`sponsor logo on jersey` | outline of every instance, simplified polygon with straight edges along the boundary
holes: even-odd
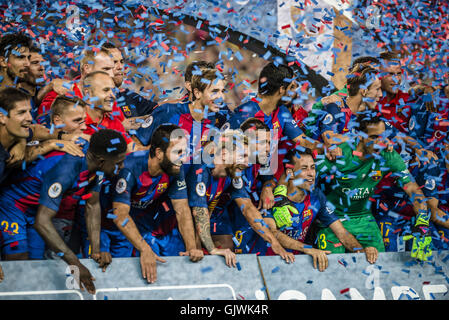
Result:
[[[342,192],[349,196],[351,200],[358,200],[366,198],[370,196],[371,192],[370,188],[355,188],[357,189],[342,188]]]
[[[157,192],[159,193],[163,193],[167,188],[168,187],[168,183],[161,183],[163,184],[158,184],[157,188]]]
[[[410,118],[409,123],[409,129],[410,131],[414,129],[416,124],[416,120],[414,115]]]
[[[201,182],[196,185],[196,193],[201,197],[205,196],[206,192],[206,187],[204,182]]]
[[[48,190],[48,194],[50,198],[56,198],[61,194],[62,190],[62,186],[59,182],[55,182],[50,186]]]
[[[221,128],[220,130],[223,131],[230,129],[230,123],[228,122],[226,122]]]
[[[182,189],[186,188],[186,184],[185,180],[181,180],[183,181],[177,181],[178,190],[182,190]]]
[[[153,121],[153,116],[150,116],[146,118],[144,122],[143,122],[141,126],[142,128],[146,128],[150,127]]]
[[[382,177],[382,172],[379,170],[374,170],[376,171],[372,171],[370,175],[372,180],[377,181],[379,181]]]
[[[124,178],[120,178],[117,182],[116,187],[116,191],[118,194],[122,194],[126,189],[127,187],[127,183],[125,179]]]

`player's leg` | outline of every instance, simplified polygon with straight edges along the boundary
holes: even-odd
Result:
[[[181,252],[185,252],[186,248],[184,242],[177,226],[176,227],[172,229],[169,233],[162,238],[158,238],[159,245],[161,249],[161,254],[164,256],[179,256],[180,251]]]
[[[380,214],[376,216],[376,221],[380,230],[383,240],[386,252],[401,252],[405,251],[405,245],[402,239],[403,235],[403,232],[406,228],[408,221],[404,219],[400,215],[390,211],[384,214]]]
[[[322,228],[318,231],[316,240],[316,245],[319,249],[324,250],[330,251],[333,253],[343,253],[345,252],[345,248],[341,243],[333,231],[329,227],[327,228]],[[344,224],[345,220],[343,223]]]
[[[27,229],[28,252],[29,259],[38,260],[43,260],[46,247],[46,243],[45,242],[35,229],[34,226],[34,217],[27,217],[28,222]]]
[[[0,229],[2,234],[1,253],[3,260],[29,260],[28,250],[27,227],[26,215],[13,206],[5,203],[0,207]]]
[[[234,246],[233,235],[232,227],[228,212],[225,207],[224,209],[218,210],[214,210],[211,216],[210,221],[210,227],[212,239],[216,247],[218,248],[234,250]]]
[[[111,255],[113,258],[118,257],[131,257],[132,255],[133,250],[133,246],[120,230],[116,229],[118,230],[107,230],[106,232],[108,233],[110,241],[110,247],[108,248],[110,251]],[[106,251],[101,251],[104,252]]]
[[[350,219],[350,224],[347,220],[343,224],[348,231],[353,234],[363,247],[374,247],[380,252],[385,252],[385,248],[383,238],[380,230],[373,216],[370,215],[363,216]]]

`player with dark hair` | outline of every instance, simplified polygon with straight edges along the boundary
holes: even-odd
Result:
[[[95,288],[92,277],[88,269],[80,263],[77,257],[64,242],[53,225],[52,220],[60,208],[62,198],[68,195],[76,195],[81,206],[85,205],[86,223],[92,250],[91,257],[103,267],[103,263],[100,257],[100,224],[101,220],[100,191],[104,178],[111,179],[118,173],[123,166],[126,154],[126,142],[119,132],[109,129],[102,129],[92,135],[89,145],[84,149],[86,156],[82,158],[69,155],[63,155],[60,160],[49,169],[43,176],[38,208],[35,220],[35,227],[39,234],[44,240],[48,247],[60,256],[69,265],[73,265],[79,268],[80,274],[80,287],[84,286],[90,294],[95,294]]]
[[[313,256],[314,267],[317,268],[317,263],[320,271],[324,271],[329,264],[326,255],[331,251],[323,251],[315,249],[305,243],[312,244],[314,240],[311,236],[312,224],[317,218],[323,226],[331,228],[346,249],[350,251],[360,252],[364,251],[361,245],[351,234],[347,232],[338,218],[326,204],[326,198],[320,189],[315,189],[315,183],[316,171],[312,151],[308,149],[297,148],[289,151],[286,155],[285,172],[281,179],[286,182],[287,186],[280,184],[275,188],[276,205],[263,217],[283,247],[296,254],[300,252]],[[273,255],[272,251],[260,237],[252,237],[244,234],[244,240],[240,246],[250,253],[258,252],[262,255]],[[373,251],[366,250],[367,259],[370,263],[374,263],[376,259]]]
[[[229,193],[231,200],[235,201],[241,212],[252,228],[272,246],[275,253],[280,255],[287,263],[294,260],[294,256],[285,251],[267,227],[262,222],[262,217],[260,213],[251,201],[244,186],[244,171],[248,166],[248,144],[247,137],[237,130],[225,130],[221,135],[218,142],[213,142],[213,147],[207,150],[213,155],[210,166],[205,160],[202,164],[195,164],[191,166],[186,176],[189,202],[194,217],[197,230],[203,246],[209,254],[224,256],[228,266],[235,266],[236,262],[235,254],[231,250],[233,246],[232,238],[234,233],[228,211],[215,209],[223,193]]]
[[[30,63],[30,54],[29,50],[31,46],[31,39],[23,33],[10,33],[2,36],[0,40],[0,75],[2,76],[2,80],[0,84],[0,88],[12,87],[24,81],[29,71]]]
[[[306,128],[305,133],[306,131],[307,136],[317,139],[319,138],[319,132],[314,131],[316,130],[317,122],[321,115],[321,111],[325,105],[334,103],[338,102],[342,103],[342,98],[347,97],[348,91],[346,85],[339,90],[337,90],[331,94],[322,98],[312,106],[312,110],[308,114],[308,120],[306,124],[305,123]],[[348,69],[349,73],[353,72],[356,65],[360,65],[364,67],[369,66],[377,70],[380,65],[380,59],[370,56],[364,56],[357,58],[353,61],[352,66]]]
[[[182,167],[187,148],[185,136],[178,126],[170,124],[160,125],[154,132],[149,150],[136,152],[128,155],[125,161],[125,168],[120,171],[117,177],[113,182],[108,201],[113,217],[104,220],[104,225],[110,225],[103,229],[102,243],[103,251],[110,252],[115,256],[130,256],[134,247],[140,257],[142,274],[151,284],[157,280],[156,261],[165,262],[159,255],[188,255],[192,261],[199,261],[203,256],[202,251],[196,248],[195,238],[192,217],[187,200],[186,186]],[[173,208],[173,214],[164,213],[159,215],[156,209],[162,196],[167,196]],[[116,228],[112,228],[109,220],[115,224]]]
[[[203,142],[208,141],[208,137],[214,134],[219,130],[214,127],[215,118],[214,120],[210,113],[215,113],[222,107],[225,89],[225,81],[223,75],[216,69],[202,70],[201,75],[194,75],[192,78],[192,92],[195,94],[193,100],[183,103],[168,103],[161,105],[155,109],[151,116],[147,120],[137,131],[136,136],[144,146],[148,145],[153,132],[159,125],[166,123],[176,124],[186,132],[189,140],[188,147],[188,152],[190,156],[196,157],[201,155],[199,151]],[[185,168],[186,173],[189,170]]]
[[[285,105],[284,99],[291,100],[289,93],[297,87],[294,77],[294,72],[290,67],[272,62],[263,68],[259,76],[258,91],[258,96],[241,105],[234,110],[234,114],[229,121],[229,126],[236,130],[247,118],[254,117],[261,120],[268,125],[270,129],[275,130],[275,134],[271,139],[278,142],[287,139],[293,142],[320,152],[323,152],[322,144],[315,140],[306,137],[293,118],[290,112]],[[325,155],[332,158],[340,154],[337,147],[330,152]],[[276,147],[274,143],[272,149]]]
[[[403,160],[396,151],[385,151],[385,123],[374,113],[366,112],[358,116],[357,120],[359,137],[353,145],[346,142],[340,145],[344,157],[334,164],[325,159],[317,163],[320,180],[325,188],[324,192],[328,200],[335,208],[335,212],[342,221],[345,228],[354,235],[364,248],[371,247],[380,252],[385,252],[382,236],[371,212],[369,199],[373,194],[376,186],[384,176],[390,175],[396,178],[399,185],[413,201],[417,220],[415,227],[417,234],[414,240],[414,249],[411,256],[425,261],[432,253],[429,246],[431,239],[427,234],[428,221],[430,217],[428,213],[424,195],[417,184],[411,180],[410,174]],[[344,248],[329,244],[337,244],[338,240],[335,235],[328,227],[319,231],[318,244],[321,249],[327,249],[333,252],[344,252]]]
[[[151,114],[154,109],[157,105],[157,103],[144,97],[140,94],[134,92],[127,88],[121,88],[125,77],[125,61],[121,50],[117,46],[110,42],[107,42],[102,45],[102,48],[108,51],[114,63],[114,67],[113,71],[114,75],[113,79],[116,87],[119,91],[116,96],[117,100],[117,104],[121,109],[126,118],[132,118],[131,122],[135,124],[132,128],[130,126],[133,124],[124,124],[125,128],[129,129],[137,129],[146,117]],[[136,122],[137,119],[142,119],[142,122],[138,121]]]

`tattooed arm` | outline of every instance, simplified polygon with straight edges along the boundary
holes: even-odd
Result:
[[[210,231],[210,222],[209,213],[207,208],[199,207],[193,207],[192,212],[194,217],[197,230],[200,238],[203,245],[206,249],[211,255],[223,255],[226,261],[226,265],[236,267],[236,256],[231,250],[227,249],[220,249],[216,248],[212,239]]]

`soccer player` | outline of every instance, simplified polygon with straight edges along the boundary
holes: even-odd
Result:
[[[153,132],[160,124],[169,123],[178,125],[181,129],[185,130],[189,138],[188,150],[189,154],[195,158],[199,154],[193,153],[200,149],[202,143],[208,140],[208,136],[213,135],[218,129],[213,126],[214,121],[210,120],[210,112],[218,112],[223,103],[225,88],[225,81],[222,75],[215,69],[202,70],[202,75],[193,75],[191,84],[194,100],[183,103],[177,103],[173,104],[169,103],[158,106],[147,120],[137,131],[136,136],[144,147],[148,145]],[[184,169],[187,173],[188,168]]]
[[[43,94],[45,93],[38,110],[38,114],[40,117],[38,121],[40,123],[49,123],[49,118],[48,113],[50,110],[53,100],[59,95],[67,95],[70,97],[76,96],[83,99],[84,93],[84,88],[83,80],[88,74],[97,71],[102,71],[108,73],[112,78],[114,75],[113,71],[114,67],[114,63],[108,51],[104,49],[96,50],[93,48],[89,48],[84,50],[81,56],[80,67],[80,76],[76,77],[73,81],[69,81],[58,79],[52,80],[55,82],[55,86],[46,90],[42,89]],[[124,117],[119,108],[114,103],[114,112],[118,112],[121,116],[119,120],[123,121]]]
[[[432,254],[429,245],[431,238],[427,236],[429,216],[423,193],[415,182],[411,181],[409,172],[404,162],[396,151],[384,151],[385,123],[379,117],[369,113],[358,115],[357,122],[359,126],[359,139],[353,144],[347,142],[340,145],[343,152],[343,158],[334,163],[324,159],[318,163],[318,170],[322,184],[325,188],[324,192],[329,202],[335,206],[335,212],[342,221],[345,228],[356,237],[363,247],[375,247],[380,253],[385,251],[381,234],[370,210],[370,198],[373,194],[375,187],[384,176],[390,175],[396,178],[398,183],[413,201],[417,220],[414,228],[417,235],[414,240],[412,256],[424,261]],[[328,227],[319,231],[318,242],[320,249],[327,249],[333,252],[344,252],[344,248],[328,245],[338,243],[336,236]]]
[[[234,111],[234,115],[230,118],[229,123],[224,125],[233,129],[238,129],[243,122],[250,117],[254,117],[261,120],[268,125],[270,129],[274,130],[274,134],[272,140],[278,142],[287,139],[295,143],[314,150],[316,149],[322,153],[323,149],[322,144],[304,135],[303,131],[299,127],[289,111],[284,105],[284,100],[288,102],[292,100],[289,93],[298,88],[297,84],[293,78],[294,76],[293,70],[287,66],[271,62],[263,68],[259,76],[258,91],[258,96],[239,106]],[[337,147],[330,152],[325,154],[333,159],[342,151]],[[272,149],[276,149],[276,144],[272,143]],[[272,169],[276,172],[281,166]],[[281,156],[275,160],[282,161]],[[279,156],[283,153],[279,151]]]
[[[25,81],[30,67],[30,54],[29,50],[31,46],[31,39],[27,36],[21,33],[10,33],[2,36],[0,40],[0,74],[2,78],[0,85],[0,89],[8,87],[16,87],[21,82]]]
[[[108,51],[114,63],[114,67],[113,71],[114,75],[113,79],[116,87],[120,90],[117,94],[117,104],[121,109],[126,118],[134,118],[133,120],[150,115],[155,107],[157,106],[157,103],[144,97],[141,95],[126,88],[121,88],[125,75],[125,61],[122,52],[118,47],[108,41],[101,46]]]
[[[227,265],[236,267],[236,256],[231,250],[233,246],[232,236],[233,232],[231,222],[227,211],[215,210],[222,194],[228,192],[239,207],[252,228],[267,241],[271,244],[273,251],[288,262],[294,261],[294,256],[285,251],[267,227],[262,222],[262,217],[260,213],[252,203],[244,187],[243,172],[248,166],[248,146],[247,138],[237,130],[225,130],[217,141],[212,142],[205,148],[205,152],[211,152],[211,162],[203,155],[204,163],[191,165],[186,177],[189,201],[195,221],[196,228],[203,246],[209,254],[224,256]]]
[[[275,192],[277,203],[264,218],[265,222],[269,225],[283,247],[297,254],[301,252],[312,256],[315,268],[319,266],[319,271],[324,271],[328,265],[327,255],[332,252],[315,249],[305,243],[312,244],[314,240],[312,236],[312,227],[315,220],[319,220],[321,225],[330,228],[335,233],[341,244],[350,251],[365,252],[368,261],[373,264],[377,258],[377,250],[370,248],[362,249],[362,245],[351,234],[347,232],[338,218],[326,204],[326,198],[320,189],[315,189],[315,179],[316,175],[315,164],[311,150],[307,149],[302,150],[292,149],[286,154],[286,169],[282,179],[288,186],[281,184],[276,187]],[[259,237],[244,245],[251,248],[253,252],[259,252],[263,255],[272,255],[272,252]]]
[[[80,147],[69,141],[51,139],[30,147],[30,153],[25,161],[32,163],[21,169],[14,170],[0,192],[0,202],[6,205],[0,207],[0,219],[3,233],[2,250],[2,254],[7,260],[26,259],[44,259],[45,244],[33,227],[43,177],[62,157],[66,153],[74,157],[85,157]],[[73,108],[77,101],[62,97],[58,97],[53,104],[54,109],[66,120],[64,108]],[[71,206],[65,205],[63,210],[58,213],[57,219],[73,219],[76,209],[76,204]],[[73,133],[80,132],[83,128],[67,127],[67,133]],[[81,118],[85,113],[82,103],[76,110],[80,113]],[[60,226],[61,221],[52,221]],[[33,162],[38,156],[40,160]],[[11,88],[7,90],[19,90]],[[62,201],[67,201],[65,197]],[[79,199],[74,202],[79,203]]]
[[[196,248],[194,227],[192,217],[187,200],[186,186],[182,169],[182,163],[185,159],[187,144],[183,133],[177,126],[170,124],[158,126],[153,135],[149,150],[129,154],[125,161],[125,166],[114,181],[108,196],[105,192],[105,197],[109,197],[103,211],[110,209],[113,216],[104,215],[105,219],[112,221],[117,228],[108,227],[108,221],[103,222],[106,226],[102,231],[102,241],[103,251],[109,251],[115,256],[131,256],[134,247],[140,257],[142,273],[143,277],[151,283],[155,282],[157,278],[156,261],[165,262],[159,255],[187,255],[195,262],[201,260],[203,256],[202,250]],[[164,212],[160,214],[154,210],[163,196],[167,196],[175,214]]]
[[[95,288],[92,277],[88,269],[79,261],[77,257],[63,241],[51,221],[59,210],[62,198],[68,194],[76,194],[79,198],[80,205],[85,205],[86,221],[90,242],[92,246],[92,258],[103,266],[100,255],[100,233],[101,211],[99,199],[100,188],[104,178],[111,179],[118,173],[123,166],[126,154],[126,142],[121,134],[111,129],[102,129],[92,135],[84,158],[64,155],[59,162],[46,172],[42,179],[42,186],[39,201],[39,205],[35,220],[35,227],[38,232],[50,249],[57,253],[69,265],[73,265],[79,268],[80,280],[80,287],[84,286],[90,294],[95,294]]]
[[[116,102],[115,96],[113,90],[115,86],[114,82],[110,75],[102,71],[95,71],[85,76],[83,80],[83,95],[89,106],[86,110],[87,114],[86,119],[86,130],[84,130],[84,134],[90,135],[99,129],[104,128],[112,129],[121,132],[128,144],[128,152],[134,151],[135,144],[126,132],[122,122],[123,119],[120,110],[114,112],[114,106]]]
[[[308,114],[308,120],[306,125],[306,135],[317,140],[320,134],[317,130],[317,121],[321,114],[321,111],[325,105],[333,103],[342,102],[342,97],[347,97],[348,93],[348,89],[346,85],[343,88],[334,92],[328,96],[322,98],[312,106],[312,110]],[[369,66],[378,70],[380,63],[379,59],[371,56],[364,56],[357,58],[353,61],[351,68],[348,70],[350,74],[354,71],[354,67],[357,65]]]
[[[183,102],[192,101],[194,100],[193,95],[191,84],[193,75],[201,75],[202,70],[207,69],[216,69],[215,64],[211,62],[201,60],[199,61],[194,61],[187,65],[184,76],[184,82],[185,88],[187,92],[185,96],[181,99],[182,101]]]

